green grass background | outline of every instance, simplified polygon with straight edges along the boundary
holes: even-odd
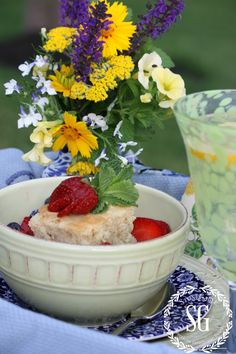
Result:
[[[170,55],[176,64],[176,71],[183,75],[188,93],[207,89],[226,88],[236,88],[236,73],[235,69],[236,57],[235,39],[236,35],[235,17],[236,9],[236,0],[186,0],[186,8],[182,16],[182,20],[175,24],[169,32],[165,34],[157,41],[158,45]],[[165,123],[165,130],[158,129],[153,139],[145,144],[145,151],[141,158],[145,163],[157,168],[167,168],[184,173],[188,172],[184,148],[180,134],[174,118]],[[19,109],[19,103],[14,99],[4,96],[3,83],[18,76],[17,68],[1,65],[0,59],[0,149],[13,146],[27,151],[31,146],[29,139],[29,130],[17,130],[17,117]],[[23,32],[23,21],[25,6],[24,0],[1,0],[0,25],[0,41],[11,40]],[[135,13],[143,13],[146,1],[134,0],[126,0],[127,4],[135,9]]]

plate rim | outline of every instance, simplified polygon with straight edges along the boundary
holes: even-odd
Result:
[[[193,325],[189,324],[182,328],[178,329],[177,328],[174,332],[172,331],[164,333],[162,335],[147,337],[148,338],[141,337],[143,338],[135,338],[134,336],[128,337],[120,335],[121,338],[131,341],[138,342],[153,342],[167,338],[170,333],[174,333],[175,334],[185,331]],[[176,269],[179,265],[185,268],[189,271],[193,273],[198,277],[200,281],[202,281],[207,285],[203,279],[198,275],[196,273],[194,270],[188,268],[188,267],[185,263],[181,265],[182,261],[177,265]],[[100,326],[83,326],[103,333],[107,333],[109,336],[112,333],[108,333],[101,330],[98,328],[103,326],[102,325]],[[213,304],[213,300],[210,305],[209,311],[205,314],[204,315],[205,318],[208,315],[211,310]],[[189,257],[191,261],[192,257],[187,256],[183,256],[184,261],[188,263],[188,262]],[[197,261],[197,264],[199,264],[199,261]]]

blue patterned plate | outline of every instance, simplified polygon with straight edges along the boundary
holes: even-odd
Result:
[[[189,318],[186,314],[186,309],[187,305],[192,305],[191,316],[197,321],[199,308],[201,311],[201,318],[205,317],[211,308],[212,302],[212,297],[201,289],[206,285],[199,277],[189,270],[181,266],[178,266],[175,271],[170,277],[169,280],[175,287],[176,293],[188,285],[194,288],[194,291],[181,296],[179,300],[175,302],[167,321],[171,323],[169,332],[163,327],[164,319],[164,308],[153,320],[142,320],[129,327],[126,331],[123,332],[121,336],[130,340],[145,341],[166,337],[170,331],[176,333],[185,330],[192,325]],[[7,285],[3,278],[0,277],[0,296],[6,300],[21,307],[37,312],[37,310],[26,304],[19,299]],[[108,333],[110,333],[117,327],[129,317],[129,315],[121,320],[112,324],[100,326],[92,329]]]

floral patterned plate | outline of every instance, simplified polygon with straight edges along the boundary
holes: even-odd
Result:
[[[206,316],[212,304],[212,297],[204,292],[203,292],[202,288],[205,284],[200,278],[191,271],[182,266],[178,266],[175,271],[168,280],[174,285],[176,292],[179,291],[188,285],[194,287],[194,291],[190,294],[189,293],[181,297],[179,301],[175,303],[175,306],[168,319],[171,324],[170,327],[170,331],[174,331],[176,333],[182,331],[191,326],[191,322],[186,313],[186,305],[193,305],[194,312],[191,312],[193,318],[197,320],[199,306],[206,305],[201,308],[201,313],[202,317]],[[122,337],[129,339],[129,340],[144,341],[162,338],[167,336],[169,332],[163,327],[164,317],[164,308],[154,319],[136,322],[136,324],[129,327],[126,331],[122,333]],[[0,296],[6,300],[19,306],[37,312],[35,309],[27,305],[20,300],[7,285],[3,278],[0,278]],[[100,326],[92,329],[108,333],[110,333],[117,327],[127,319],[125,317],[121,320],[112,324]]]

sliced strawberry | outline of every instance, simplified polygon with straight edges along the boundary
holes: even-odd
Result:
[[[71,177],[62,182],[53,192],[50,197],[48,208],[48,210],[54,212],[58,212],[58,217],[62,217],[71,214],[85,214],[89,213],[97,206],[98,202],[98,197],[96,191],[88,184],[82,181],[80,177]]]
[[[171,230],[169,225],[165,222],[160,220],[155,220],[157,224],[161,229],[163,234],[164,235],[168,234]]]
[[[21,224],[20,229],[21,232],[28,235],[34,236],[34,234],[32,230],[29,225],[29,220],[30,222],[31,217],[24,217],[24,218]]]
[[[132,233],[132,234],[136,239],[139,242],[145,241],[157,238],[158,237],[163,236],[170,232],[170,228],[168,224],[163,221],[155,220],[148,218],[141,217],[137,217],[134,221],[134,227]]]
[[[68,195],[69,195],[71,189],[66,186],[62,186],[61,183],[53,192],[50,197],[49,200],[49,206],[51,207],[53,203],[61,199],[62,199]]]
[[[100,246],[101,245],[104,246],[113,245],[109,242],[101,242]]]
[[[71,200],[71,199],[68,194],[64,196],[57,198],[59,199],[54,198],[53,201],[50,201],[48,208],[49,211],[53,212],[57,212],[64,209],[65,208],[70,204]]]

